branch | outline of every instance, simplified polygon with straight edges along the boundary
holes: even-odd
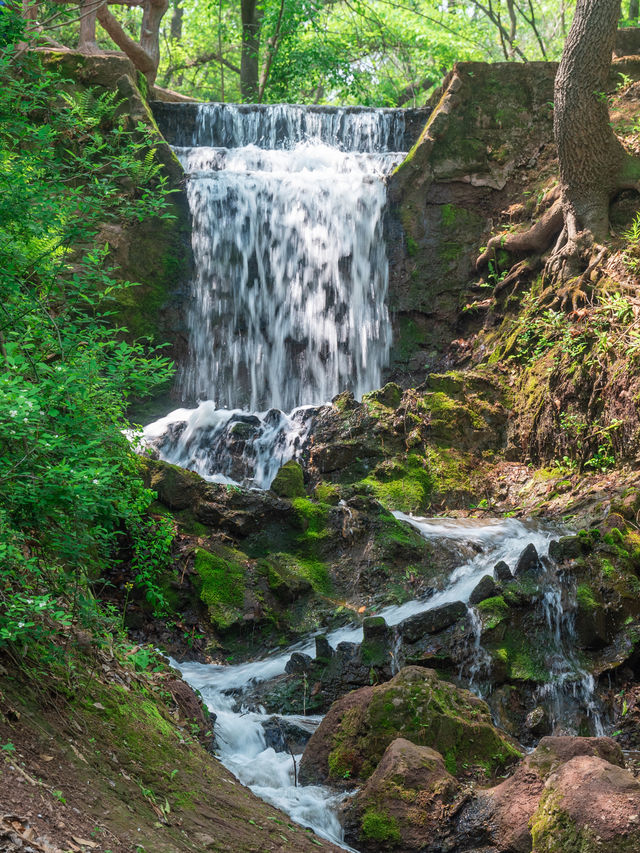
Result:
[[[145,50],[127,34],[121,25],[109,10],[106,3],[98,8],[97,17],[102,26],[115,43],[121,48],[143,74],[152,73],[156,70],[153,60]]]
[[[178,71],[199,67],[213,61],[217,61],[238,75],[241,73],[240,68],[224,58],[216,51],[210,51],[192,59],[168,67],[165,73],[165,80]]]
[[[474,6],[484,13],[494,25],[498,28],[500,37],[504,47],[505,57],[508,58],[506,47],[504,43],[505,38],[508,42],[508,35],[499,17],[494,12],[491,4],[491,0],[489,0],[489,7],[486,6],[478,0],[471,0]],[[513,53],[518,55],[524,63],[529,61],[517,45],[513,45]]]
[[[416,97],[421,92],[427,90],[435,81],[430,77],[426,77],[421,80],[414,82],[405,87],[399,94],[396,100],[396,106],[400,107]]]

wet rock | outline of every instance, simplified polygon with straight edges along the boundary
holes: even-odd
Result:
[[[485,575],[476,586],[471,593],[469,600],[469,605],[474,606],[485,600],[499,595],[499,590],[491,575]]]
[[[513,579],[513,576],[509,567],[507,563],[503,561],[499,561],[494,568],[494,577],[497,582],[502,583],[507,583]]]
[[[442,754],[428,747],[418,746],[403,738],[396,738],[387,748],[379,764],[364,786],[352,801],[347,801],[345,828],[345,840],[365,853],[378,850],[381,842],[403,851],[424,850],[426,837],[439,832],[441,817],[455,800],[461,788],[456,779],[447,771]]]
[[[418,641],[426,634],[434,634],[445,629],[466,616],[467,608],[463,602],[458,601],[442,605],[410,617],[399,624],[398,629],[404,642],[412,643]]]
[[[421,746],[437,747],[444,754],[447,768],[451,773],[465,765],[481,765],[493,773],[520,755],[513,743],[493,726],[489,709],[485,702],[469,692],[439,679],[435,671],[419,667],[405,667],[390,681],[372,688],[366,687],[351,693],[334,703],[309,742],[301,762],[300,781],[312,783],[352,784],[368,778],[375,769],[389,744],[399,736]]]
[[[315,650],[316,662],[327,663],[334,654],[334,649],[332,648],[326,635],[320,635],[315,638]]]
[[[300,674],[308,672],[313,668],[313,659],[307,654],[296,652],[291,657],[285,666],[285,672],[290,675],[295,674]]]
[[[313,732],[313,726],[305,725],[286,718],[273,715],[262,723],[266,746],[272,748],[277,752],[291,752],[296,755],[302,753]]]
[[[382,667],[389,664],[393,648],[393,631],[387,624],[383,617],[366,617],[363,622],[363,640],[360,652],[363,665]]]
[[[582,537],[578,536],[565,536],[557,540],[553,540],[549,546],[549,555],[555,560],[559,562],[567,560],[576,559],[588,550]]]
[[[546,711],[542,706],[538,706],[531,711],[526,717],[524,725],[527,730],[533,735],[537,737],[550,734],[552,726]]]
[[[292,460],[281,467],[275,477],[271,485],[271,491],[280,497],[289,499],[305,496],[304,477],[302,467],[296,462]]]
[[[517,561],[514,571],[514,575],[517,579],[521,575],[537,573],[540,566],[540,561],[538,553],[533,543],[529,543],[521,553]]]

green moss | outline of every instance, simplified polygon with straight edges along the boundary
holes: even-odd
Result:
[[[415,512],[426,509],[434,486],[433,479],[425,458],[417,454],[408,454],[405,460],[395,458],[392,469],[387,466],[365,478],[357,485],[367,487],[388,510],[399,510],[405,512]]]
[[[328,534],[326,526],[329,507],[321,503],[314,502],[308,498],[300,497],[292,499],[292,504],[297,517],[303,529],[303,538],[315,540],[325,538]]]
[[[195,558],[194,567],[201,581],[200,598],[207,606],[212,623],[220,629],[228,628],[241,617],[241,609],[243,605],[245,584],[244,577],[244,568],[240,565],[202,548],[197,548]]]
[[[578,586],[576,593],[577,602],[580,607],[586,610],[593,610],[598,607],[598,603],[591,588],[586,584],[582,584]]]
[[[384,812],[371,807],[363,814],[361,825],[361,831],[364,839],[380,842],[399,842],[401,838],[397,820],[393,817]]]
[[[271,490],[278,496],[290,499],[303,497],[305,496],[304,477],[302,467],[296,462],[292,460],[281,467],[271,485]]]
[[[470,694],[438,679],[434,672],[410,668],[401,671],[391,682],[376,687],[368,706],[347,711],[334,737],[332,754],[335,766],[347,766],[351,775],[364,779],[373,771],[388,745],[397,737],[404,737],[416,744],[435,748],[448,758],[449,766],[463,764],[485,768],[492,773],[520,754],[493,726],[488,706]]]
[[[539,683],[545,683],[549,681],[550,675],[544,659],[544,649],[535,637],[526,636],[509,625],[499,643],[487,643],[488,651],[506,665],[508,678],[513,681],[527,681]]]
[[[502,596],[497,596],[483,600],[476,606],[482,617],[483,625],[485,629],[492,630],[508,616],[509,612],[509,607]]]
[[[334,506],[338,504],[340,499],[340,493],[339,489],[336,485],[331,483],[321,482],[315,488],[314,494],[317,501],[325,504]]]

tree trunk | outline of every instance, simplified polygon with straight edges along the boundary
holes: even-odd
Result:
[[[135,42],[126,32],[120,23],[109,10],[106,3],[98,8],[97,17],[102,26],[117,45],[131,60],[139,71],[144,74],[150,85],[154,84],[157,74],[160,53],[159,46],[159,30],[161,21],[169,5],[169,0],[146,0],[143,4],[143,16],[141,28],[140,42]]]
[[[630,0],[629,5],[628,16],[629,20],[634,21],[638,19],[640,12],[640,0]]]
[[[97,0],[82,0],[80,6],[80,26],[79,33],[78,50],[84,53],[97,53],[99,50],[96,37],[97,7]]]
[[[260,32],[263,12],[258,6],[258,0],[241,0],[242,36],[241,69],[241,94],[243,102],[257,102],[259,94],[259,62]]]
[[[605,92],[622,0],[578,0],[574,18],[565,46],[555,83],[554,110],[554,130],[558,151],[565,220],[569,241],[573,240],[578,232],[587,230],[597,241],[607,237],[609,202],[618,187],[627,155],[610,126],[607,100]]]
[[[170,25],[170,36],[172,41],[180,41],[182,37],[182,24],[184,11],[180,4],[179,0],[174,0],[173,9]]]

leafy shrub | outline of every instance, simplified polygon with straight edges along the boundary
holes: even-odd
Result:
[[[118,282],[108,264],[108,249],[97,236],[105,223],[116,220],[124,225],[150,217],[168,217],[167,185],[154,156],[152,140],[145,126],[131,127],[127,116],[120,117],[115,95],[75,91],[57,73],[46,69],[37,54],[19,53],[9,46],[0,50],[0,646],[19,645],[65,629],[73,621],[94,624],[99,611],[90,586],[126,554],[134,581],[155,608],[164,604],[155,579],[167,562],[172,533],[167,521],[152,518],[148,511],[155,494],[145,488],[124,430],[129,426],[124,414],[129,395],[144,396],[172,374],[172,364],[157,351],[148,351],[142,340],[130,345],[113,323],[114,296],[130,282]]]

